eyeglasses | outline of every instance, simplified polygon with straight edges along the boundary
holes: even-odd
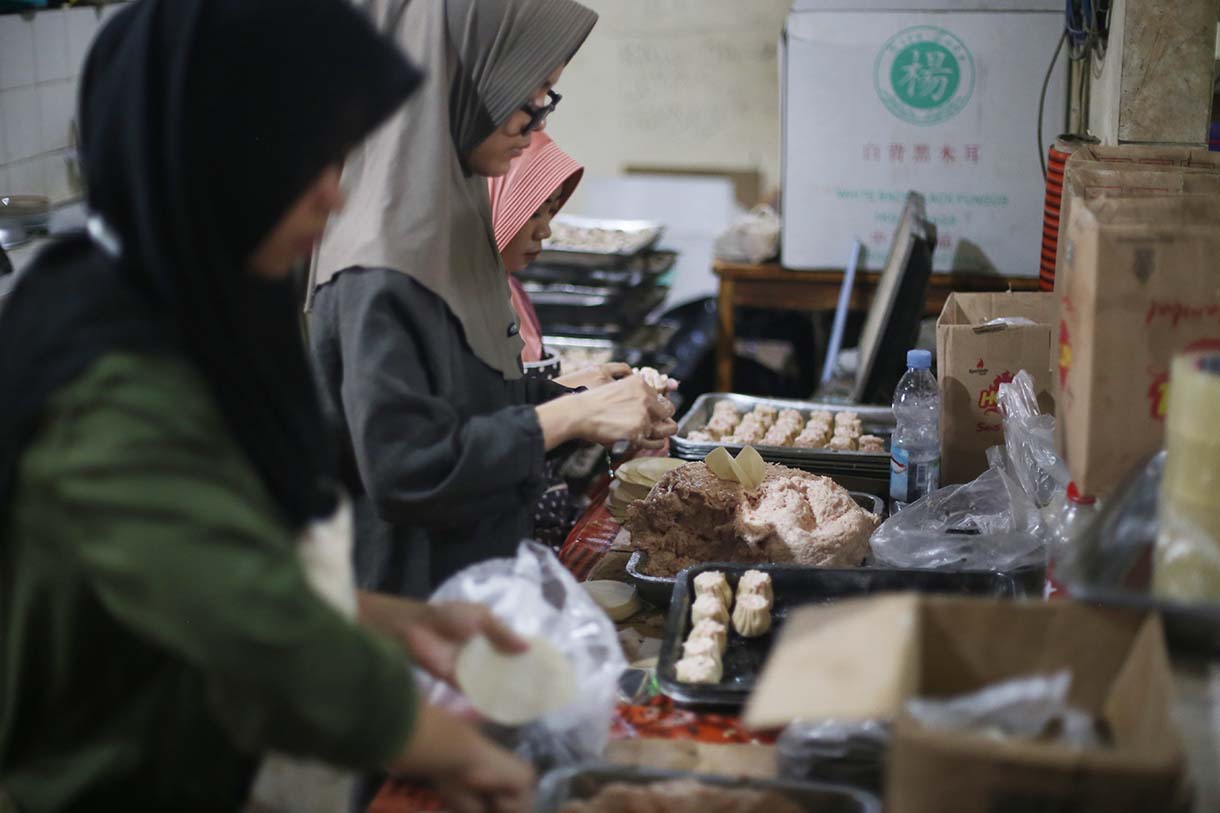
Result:
[[[530,120],[522,130],[522,134],[528,133],[541,128],[549,115],[553,112],[562,98],[560,94],[552,90],[547,90],[548,104],[538,107],[528,104],[523,105],[521,110],[530,115]]]

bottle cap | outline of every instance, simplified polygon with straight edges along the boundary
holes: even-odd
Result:
[[[1067,497],[1070,502],[1083,505],[1091,505],[1095,504],[1096,500],[1095,496],[1081,494],[1075,483],[1071,482],[1067,489]]]
[[[907,367],[913,369],[930,369],[932,359],[930,350],[913,349],[908,351],[907,358]]]

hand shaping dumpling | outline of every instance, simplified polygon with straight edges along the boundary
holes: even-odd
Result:
[[[719,655],[723,655],[727,647],[727,626],[723,623],[708,619],[695,623],[688,637],[688,641],[698,638],[708,638],[714,641]]]
[[[741,577],[738,583],[738,597],[745,595],[758,595],[766,599],[768,610],[772,605],[774,601],[771,575],[757,570],[748,570]]]
[[[732,605],[732,590],[728,583],[724,573],[720,571],[706,571],[694,577],[695,596],[710,595],[716,596],[727,608]]]
[[[692,623],[697,625],[700,621],[710,620],[727,625],[729,618],[728,607],[715,596],[709,594],[700,596],[695,599],[691,609]]]
[[[721,680],[723,670],[719,659],[704,656],[683,658],[676,663],[676,677],[679,682],[698,684],[708,684],[717,683]]]
[[[763,596],[746,594],[738,596],[732,619],[735,630],[743,637],[758,637],[769,631],[771,624],[771,615],[768,602]]]

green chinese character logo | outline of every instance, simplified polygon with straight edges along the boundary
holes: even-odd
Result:
[[[889,111],[902,120],[916,125],[932,125],[952,118],[966,106],[972,94],[975,76],[972,56],[960,39],[946,30],[932,26],[916,26],[899,32],[888,40],[877,57],[875,69],[875,85],[879,97]]]

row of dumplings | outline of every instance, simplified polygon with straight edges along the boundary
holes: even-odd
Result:
[[[796,409],[779,410],[773,406],[761,404],[743,415],[731,401],[719,401],[713,408],[712,416],[703,429],[690,432],[687,437],[689,441],[802,448],[825,448],[838,451],[861,451],[885,453],[884,440],[878,436],[862,434],[862,422],[857,413],[845,410],[834,415],[825,409],[811,412],[808,420]]]
[[[720,571],[707,571],[694,577],[695,597],[691,610],[692,629],[683,646],[683,657],[676,663],[676,675],[680,682],[696,684],[719,683],[723,676],[722,658],[727,647],[729,621],[741,637],[757,637],[767,633],[771,626],[771,611],[774,599],[770,574],[750,569],[739,578],[736,602],[724,573]]]

